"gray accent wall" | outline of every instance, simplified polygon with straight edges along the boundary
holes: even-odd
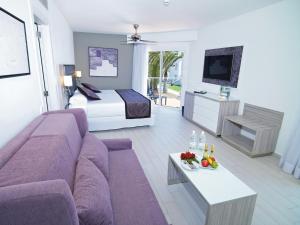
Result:
[[[78,32],[74,32],[74,44],[75,60],[76,70],[82,70],[82,75],[81,82],[86,82],[90,83],[94,85],[100,89],[127,89],[132,88],[132,77],[133,55],[133,45],[127,45],[121,44],[122,41],[126,41],[126,35],[106,34],[86,33]],[[89,66],[88,51],[88,47],[93,47],[118,48],[118,77],[93,77],[89,76]]]

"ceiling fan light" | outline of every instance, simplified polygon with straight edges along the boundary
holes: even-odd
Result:
[[[163,3],[165,6],[169,6],[170,2],[170,0],[164,0]]]

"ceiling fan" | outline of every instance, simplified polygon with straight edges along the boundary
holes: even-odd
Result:
[[[137,33],[139,32],[138,31],[139,25],[138,24],[134,24],[133,27],[135,29],[135,33],[133,34],[128,38],[127,37],[127,42],[125,43],[130,44],[141,44],[152,43],[156,43],[155,41],[151,41],[142,39],[141,35]]]

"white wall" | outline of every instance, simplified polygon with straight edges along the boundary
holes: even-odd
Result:
[[[61,85],[62,83],[62,79],[60,76],[60,70],[59,65],[64,64],[75,64],[74,50],[73,31],[64,17],[58,9],[52,0],[48,2],[49,16],[49,21],[52,43],[55,68],[56,74],[59,78]],[[64,106],[64,102],[63,91],[64,90],[60,89],[61,104],[61,108],[65,107]]]
[[[39,62],[37,58],[37,51],[33,14],[38,15],[41,20],[45,21],[45,24],[48,24],[50,28],[54,66],[54,76],[59,80],[59,64],[74,64],[73,32],[65,19],[57,8],[53,0],[49,0],[48,11],[40,4],[38,0],[0,0],[0,6],[25,21],[26,25],[27,37],[31,71],[31,75],[4,79],[0,79],[0,148],[13,137],[31,121],[42,112],[42,101],[41,76],[39,72]],[[58,108],[63,108],[62,93],[58,93],[60,98],[60,104]]]
[[[210,49],[243,45],[244,48],[239,81],[237,89],[232,89],[232,96],[241,100],[241,106],[245,102],[285,112],[284,119],[276,149],[276,153],[281,154],[286,150],[289,145],[290,136],[292,136],[297,117],[300,110],[299,92],[300,84],[300,12],[300,0],[286,0],[250,13],[207,27],[198,32],[198,40],[192,43],[191,50],[190,73],[188,79],[188,90],[205,90],[217,93],[219,92],[219,86],[202,83],[204,55],[206,49]]]
[[[33,24],[33,19],[29,0],[25,0],[21,1],[17,0],[0,0],[0,5],[1,7],[25,21],[26,25],[27,39],[29,54],[31,73],[29,76],[23,76],[11,78],[0,79],[0,147],[4,145],[7,141],[15,135],[35,117],[40,114],[41,106],[42,108],[41,92],[39,80],[38,68],[35,41],[35,35],[32,24]]]
[[[155,41],[161,43],[183,42],[188,42],[197,40],[197,31],[193,30],[187,30],[185,31],[181,31],[165,32],[147,33],[143,33],[142,35],[142,39],[147,40]],[[129,37],[133,34],[128,34],[127,37]]]

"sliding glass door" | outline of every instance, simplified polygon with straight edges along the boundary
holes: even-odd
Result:
[[[182,64],[184,55],[183,52],[177,51],[149,51],[148,80],[148,96],[157,104],[164,106],[176,107],[180,107],[180,103],[182,72]]]

